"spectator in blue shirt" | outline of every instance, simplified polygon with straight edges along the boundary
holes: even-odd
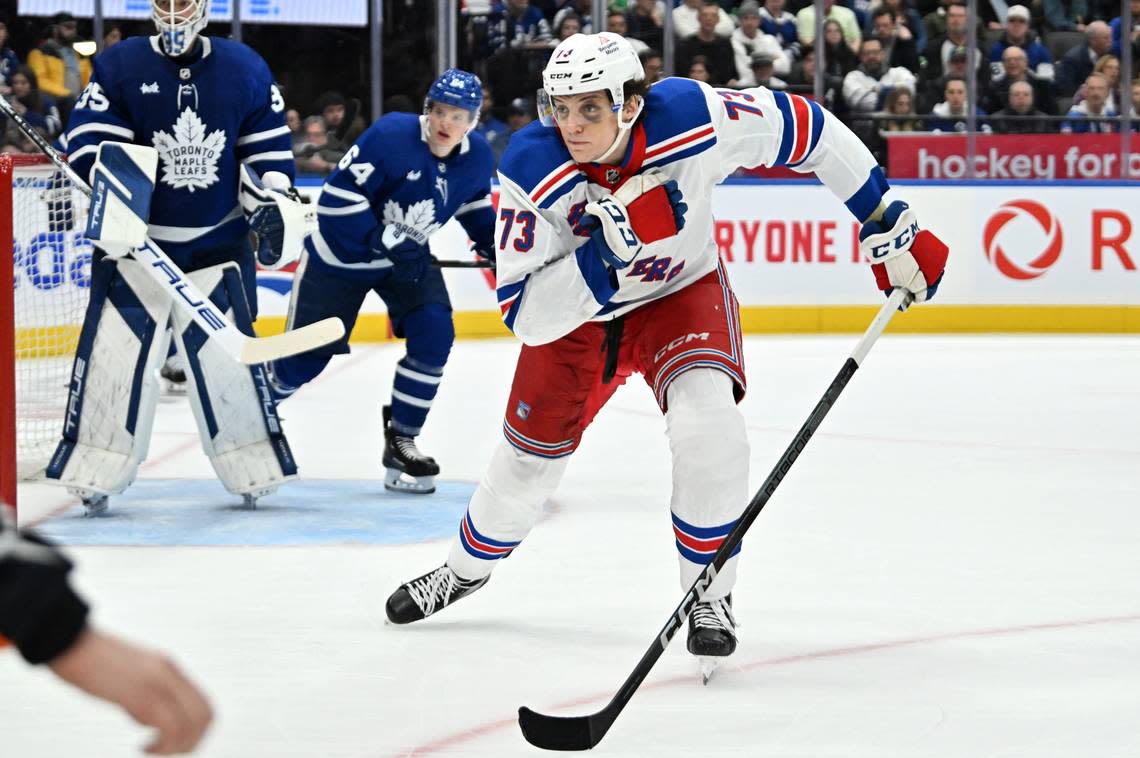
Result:
[[[1052,56],[1047,49],[1038,39],[1030,28],[1030,12],[1024,5],[1014,5],[1009,8],[1004,34],[996,40],[990,50],[989,57],[993,76],[999,76],[1002,70],[1002,55],[1007,47],[1016,46],[1024,50],[1028,59],[1029,69],[1037,79],[1048,82],[1054,81],[1054,65]]]
[[[549,23],[538,8],[530,5],[528,0],[506,0],[506,4],[497,4],[490,15],[487,27],[487,45],[489,52],[493,53],[508,48],[516,48],[548,46],[552,38],[552,31]]]
[[[1111,133],[1117,131],[1117,124],[1112,121],[1099,121],[1091,119],[1116,117],[1116,112],[1107,106],[1109,86],[1104,74],[1092,73],[1085,82],[1085,100],[1071,108],[1068,114],[1070,121],[1062,122],[1061,133]]]

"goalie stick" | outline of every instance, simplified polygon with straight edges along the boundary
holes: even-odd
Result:
[[[143,246],[130,253],[169,295],[174,303],[193,319],[209,338],[216,341],[226,353],[239,362],[248,365],[259,364],[307,351],[335,341],[344,335],[344,326],[339,318],[332,317],[282,334],[259,338],[245,335],[193,284],[154,241],[148,238]],[[5,97],[0,96],[0,108],[54,165],[90,199],[92,189],[52,146],[16,111]]]
[[[519,724],[526,741],[544,750],[590,750],[600,742],[687,618],[690,611],[701,599],[807,444],[898,308],[912,296],[906,289],[896,288],[882,307],[816,406],[708,564],[700,574],[634,669],[611,700],[601,711],[585,716],[560,717],[540,714],[524,706],[519,709]]]

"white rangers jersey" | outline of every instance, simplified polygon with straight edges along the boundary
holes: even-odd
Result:
[[[784,166],[803,172],[814,172],[861,222],[876,210],[889,185],[871,154],[848,128],[812,100],[762,88],[741,90],[715,89],[694,80],[671,78],[652,85],[642,115],[631,131],[630,146],[621,166],[574,163],[557,130],[534,122],[513,136],[498,168],[501,187],[496,228],[498,299],[505,323],[525,344],[543,344],[562,337],[586,321],[610,319],[684,287],[717,268],[711,205],[712,188],[739,167]],[[614,273],[607,270],[587,243],[589,235],[580,225],[586,203],[616,189],[627,177],[656,168],[678,183],[688,207],[684,227],[677,235],[645,245],[631,265]]]

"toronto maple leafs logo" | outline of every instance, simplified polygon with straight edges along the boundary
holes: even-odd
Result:
[[[420,245],[426,245],[430,236],[441,227],[435,220],[435,211],[434,200],[428,198],[412,204],[405,212],[397,202],[389,200],[385,203],[383,211],[383,221],[385,228],[382,241],[386,247],[392,248],[410,238]]]
[[[186,108],[174,123],[172,135],[160,130],[153,133],[152,141],[163,162],[162,181],[175,189],[186,188],[192,193],[197,189],[205,189],[218,181],[217,165],[225,146],[226,138],[224,130],[219,129],[207,134],[206,126],[192,109]]]

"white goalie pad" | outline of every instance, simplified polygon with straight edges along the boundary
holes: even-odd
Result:
[[[156,150],[152,147],[111,142],[99,144],[96,160],[92,170],[92,194],[88,216],[86,236],[111,257],[118,258],[145,243],[158,158]]]
[[[277,191],[270,179],[270,171],[264,183],[248,165],[242,164],[239,169],[239,197],[244,214],[248,220],[256,210],[265,206],[273,206],[279,215],[283,233],[279,258],[271,264],[260,262],[263,268],[277,270],[299,259],[303,251],[304,239],[310,224],[309,216],[315,217],[315,208],[282,191]],[[287,177],[284,189],[288,189]]]
[[[135,260],[123,259],[117,262],[117,271],[129,288],[120,282],[108,286],[106,278],[91,290],[92,307],[98,307],[98,319],[84,323],[76,353],[62,440],[48,467],[47,477],[85,497],[92,494],[119,494],[134,480],[139,464],[146,458],[159,391],[156,371],[165,359],[170,341],[166,328],[172,304],[167,295]]]
[[[296,466],[276,413],[276,407],[269,390],[265,365],[246,366],[235,362],[189,318],[178,310],[172,314],[172,325],[177,346],[187,363],[187,389],[203,445],[220,480],[229,492],[257,497],[269,494],[282,484],[296,478]],[[221,297],[226,314],[242,331],[251,332],[251,321],[238,266],[232,262],[187,274],[197,286],[217,303]]]

